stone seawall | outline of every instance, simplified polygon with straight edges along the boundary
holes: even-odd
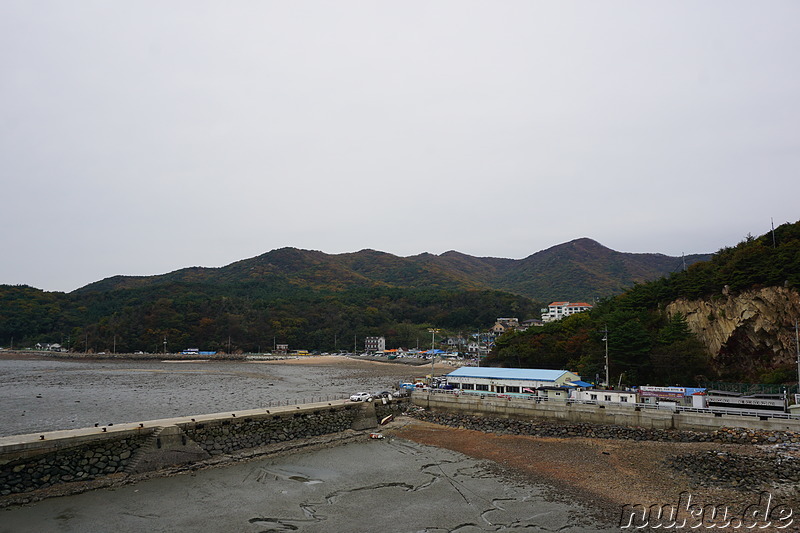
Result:
[[[142,433],[134,433],[103,438],[102,436],[70,446],[41,449],[39,453],[31,453],[26,450],[0,450],[0,496],[48,487],[60,483],[91,480],[100,477],[123,472],[133,459],[135,451],[144,446],[153,430]]]
[[[169,466],[193,463],[215,456],[285,442],[341,432],[351,429],[360,430],[375,428],[379,420],[388,414],[400,413],[408,404],[408,400],[394,400],[384,405],[381,401],[360,403],[338,400],[330,402],[175,418],[128,424],[5,437],[0,438],[0,496],[24,493],[64,483],[95,480],[112,475],[122,476],[156,470]]]
[[[272,415],[268,417],[249,417],[242,420],[225,420],[203,423],[194,423],[183,425],[183,433],[210,455],[226,454],[239,450],[258,447],[280,442],[338,432],[351,429],[359,411],[365,406],[347,406],[343,409],[325,410],[320,409],[302,412]]]
[[[638,428],[711,432],[724,427],[736,427],[754,430],[800,432],[800,419],[774,418],[703,412],[693,412],[643,408],[610,404],[589,404],[554,401],[537,402],[525,399],[509,399],[490,396],[446,394],[414,391],[412,401],[415,405],[434,411],[480,415],[501,418],[554,420],[568,423],[634,427]]]
[[[489,433],[564,438],[575,437],[648,441],[733,443],[742,444],[761,444],[800,443],[800,432],[785,431],[751,430],[739,428],[721,428],[712,432],[703,432],[683,430],[674,430],[582,423],[576,424],[551,420],[532,421],[455,413],[433,412],[418,408],[410,408],[406,414],[420,420],[451,427],[475,430]]]

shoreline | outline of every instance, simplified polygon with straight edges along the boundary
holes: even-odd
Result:
[[[614,531],[611,520],[596,508],[562,496],[546,483],[527,484],[501,465],[441,447],[421,444],[394,434],[410,421],[402,417],[382,429],[386,439],[369,439],[369,432],[351,430],[307,441],[297,441],[277,449],[262,448],[216,457],[201,464],[163,469],[144,475],[116,479],[96,486],[73,485],[70,490],[31,493],[7,503],[3,510],[6,527],[26,527],[38,530],[80,531],[101,530],[108,516],[117,516],[116,529],[121,532],[139,531],[158,522],[159,530],[181,531],[250,531],[254,524],[262,527],[258,531],[298,530],[321,533],[327,531],[451,531],[544,530],[576,533]],[[173,501],[176,496],[182,502],[176,507]]]
[[[329,366],[342,364],[350,361],[380,365],[404,366],[411,368],[422,368],[431,366],[429,361],[412,360],[407,358],[391,360],[384,358],[335,355],[311,355],[307,356],[247,354],[218,354],[201,359],[191,358],[181,354],[91,354],[62,352],[16,351],[2,350],[0,354],[0,360],[24,360],[98,362],[123,361],[168,362],[212,363],[219,362],[234,362],[268,364],[274,364],[279,363],[297,365]],[[456,368],[452,365],[444,363],[440,360],[434,364],[434,369],[442,371]]]
[[[495,433],[441,425],[402,415],[378,429],[386,438],[383,442],[404,441],[451,451],[485,463],[486,468],[506,480],[511,485],[544,487],[543,497],[548,501],[579,505],[586,509],[597,523],[619,524],[626,507],[678,505],[688,493],[698,505],[724,506],[740,517],[743,509],[760,503],[760,495],[766,491],[779,503],[800,511],[800,495],[795,486],[766,485],[744,489],[721,484],[698,482],[697,478],[674,467],[671,461],[677,457],[707,453],[754,460],[769,453],[768,446],[705,442],[648,441],[577,437],[549,437]],[[57,498],[105,489],[112,490],[152,479],[167,478],[256,461],[287,456],[304,451],[314,452],[332,447],[365,441],[371,431],[347,431],[230,453],[188,465],[168,467],[152,472],[130,476],[113,476],[92,482],[69,484],[3,498],[0,507],[12,508],[46,499]]]
[[[702,453],[715,453],[731,457],[754,458],[766,455],[766,446],[696,442],[639,441],[577,437],[563,438],[497,434],[462,428],[456,428],[410,419],[405,425],[391,429],[394,435],[417,443],[446,448],[474,458],[492,461],[521,479],[551,486],[564,496],[601,510],[603,517],[618,523],[625,506],[643,505],[648,508],[652,506],[677,505],[683,496],[691,495],[695,504],[727,507],[736,516],[749,506],[759,504],[762,493],[767,491],[778,502],[785,504],[796,512],[800,512],[800,497],[795,484],[765,484],[752,491],[714,483],[712,475],[708,483],[698,483],[697,479],[670,466],[671,458]]]

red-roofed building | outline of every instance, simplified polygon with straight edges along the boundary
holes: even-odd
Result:
[[[573,314],[591,309],[593,305],[583,302],[577,302],[560,301],[549,304],[548,308],[541,310],[543,322],[551,322]]]

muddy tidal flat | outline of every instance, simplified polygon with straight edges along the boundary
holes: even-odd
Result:
[[[325,357],[271,362],[253,361],[175,361],[82,359],[49,359],[42,357],[17,357],[5,353],[0,358],[0,435],[4,436],[132,422],[318,401],[322,398],[345,398],[361,390],[372,392],[389,389],[399,381],[430,370],[386,363],[375,363],[336,357]]]
[[[319,532],[423,532],[538,531],[587,532],[616,530],[593,515],[593,511],[576,503],[561,501],[548,486],[517,482],[497,471],[491,462],[475,460],[456,452],[396,438],[365,440],[334,447],[242,462],[221,468],[211,468],[118,487],[40,501],[33,504],[0,510],[0,533],[26,531],[49,532],[158,532],[229,531],[254,533],[288,531]]]

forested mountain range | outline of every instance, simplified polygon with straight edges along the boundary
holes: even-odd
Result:
[[[749,236],[737,245],[721,249],[708,261],[696,263],[686,269],[650,282],[636,284],[621,294],[601,300],[593,309],[541,327],[501,337],[488,362],[494,365],[573,369],[588,379],[605,378],[605,351],[608,346],[611,383],[670,385],[675,384],[692,385],[715,379],[768,383],[798,383],[795,325],[800,316],[800,222],[782,225],[772,232],[758,237]]]
[[[356,287],[392,287],[455,290],[500,290],[540,301],[561,300],[588,300],[620,293],[634,283],[652,280],[681,269],[684,263],[688,265],[710,258],[710,254],[692,255],[681,258],[657,254],[635,254],[614,251],[588,238],[581,238],[538,252],[520,260],[487,257],[476,257],[452,251],[437,255],[426,253],[406,258],[372,250],[332,255],[317,251],[283,248],[219,268],[193,267],[158,276],[135,277],[117,276],[87,285],[75,292],[83,293],[155,286],[175,282],[227,284],[253,281],[287,283],[296,287],[338,291]]]
[[[587,300],[615,294],[634,283],[654,279],[682,268],[683,259],[659,254],[632,254],[613,251],[586,237],[547,249],[520,260],[469,256],[455,251],[403,257],[371,250],[334,255],[286,247],[219,268],[192,267],[157,276],[115,276],[88,285],[70,293],[48,292],[25,286],[0,286],[0,345],[30,345],[37,342],[57,342],[78,351],[158,351],[165,337],[174,351],[191,346],[212,350],[267,351],[276,342],[299,348],[327,350],[354,348],[366,335],[385,335],[389,345],[411,347],[428,338],[427,327],[437,327],[451,333],[484,330],[499,316],[537,317],[542,306],[555,299]],[[692,264],[709,256],[686,256],[685,264]]]

